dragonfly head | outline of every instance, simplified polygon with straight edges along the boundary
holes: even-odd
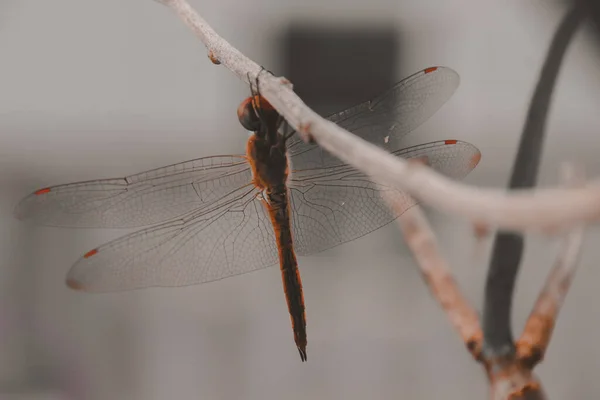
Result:
[[[269,125],[269,121],[275,121],[278,117],[278,113],[266,99],[259,95],[246,98],[240,105],[237,110],[238,119],[243,127],[248,130],[253,132],[257,132],[265,129],[266,126]]]

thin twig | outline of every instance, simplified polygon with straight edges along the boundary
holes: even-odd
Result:
[[[351,134],[333,123],[322,118],[304,104],[292,90],[288,81],[283,78],[277,78],[265,73],[260,76],[261,91],[264,96],[306,140],[313,139],[327,151],[370,176],[376,176],[378,180],[403,190],[420,200],[442,211],[466,217],[476,223],[517,231],[546,231],[570,228],[582,222],[596,221],[600,216],[600,181],[593,182],[582,188],[572,189],[557,188],[507,192],[503,190],[471,187],[447,178],[424,166],[411,166],[401,159]],[[253,80],[260,71],[260,67],[241,53],[218,35],[189,5],[185,0],[158,0],[174,10],[179,16],[197,35],[208,49],[213,62],[218,61],[244,81]]]
[[[481,355],[482,333],[477,313],[462,294],[445,260],[439,252],[434,234],[430,227],[424,214],[419,205],[415,205],[401,215],[397,220],[405,240],[412,252],[425,282],[433,295],[446,313],[452,324],[459,333],[467,348],[475,359],[479,360]],[[382,196],[391,209],[398,211],[398,205],[393,197],[384,195]]]
[[[584,15],[579,5],[574,5],[565,15],[556,31],[550,46],[534,93],[532,97],[509,184],[510,189],[534,187],[536,183],[543,147],[546,123],[553,91],[566,50]],[[514,352],[511,318],[512,303],[514,287],[520,264],[525,241],[520,234],[508,233],[499,233],[496,237],[486,283],[483,319],[484,343],[484,351],[491,356],[503,356]]]
[[[534,365],[542,360],[549,344],[556,320],[573,278],[579,258],[579,254],[583,238],[584,231],[583,227],[576,227],[566,238],[559,256],[551,273],[548,277],[544,287],[525,326],[524,331],[517,344],[517,357],[523,362]]]
[[[419,206],[415,205],[400,216],[397,220],[404,237],[419,267],[425,282],[433,295],[445,311],[453,326],[458,332],[472,356],[483,365],[489,379],[491,400],[542,400],[546,398],[540,380],[532,373],[532,366],[527,365],[514,358],[503,358],[499,359],[487,357],[482,351],[483,335],[477,313],[462,294],[448,267],[447,263],[438,250],[434,234],[429,225],[424,214]],[[384,194],[383,198],[392,209],[396,208],[394,197]]]
[[[569,233],[563,242],[563,246],[539,296],[528,319],[523,332],[517,344],[517,358],[523,363],[532,368],[543,359],[551,338],[552,333],[561,307],[568,291],[577,267],[581,246],[583,241],[584,227],[579,225]],[[584,178],[583,173],[570,168],[564,171],[565,184],[573,186],[582,183]]]

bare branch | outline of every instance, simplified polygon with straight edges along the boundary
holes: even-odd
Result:
[[[445,260],[438,251],[436,240],[424,214],[419,205],[415,205],[401,215],[397,220],[404,237],[420,269],[424,280],[432,293],[447,314],[452,324],[459,333],[463,341],[475,359],[479,360],[481,355],[482,333],[477,314],[464,297],[455,281]],[[384,199],[392,209],[397,209],[398,205],[393,197],[384,195]]]
[[[541,383],[533,373],[531,367],[512,357],[491,358],[482,353],[483,335],[476,312],[465,299],[451,274],[447,263],[439,253],[434,235],[420,207],[416,205],[405,212],[397,220],[406,241],[419,267],[425,282],[433,295],[444,309],[452,324],[459,333],[466,346],[473,357],[485,367],[490,384],[491,400],[542,400],[546,399]],[[383,198],[393,210],[397,207],[393,196],[384,194]]]
[[[562,20],[554,36],[549,49],[534,93],[532,97],[513,168],[509,189],[534,187],[542,154],[546,123],[553,91],[564,55],[571,40],[584,15],[580,6],[574,5]],[[499,233],[496,237],[486,283],[484,310],[483,316],[484,350],[489,356],[502,356],[514,352],[513,338],[511,324],[511,315],[514,286],[521,260],[524,244],[523,236],[511,233]]]
[[[464,216],[477,223],[500,227],[509,230],[524,231],[568,229],[584,221],[596,221],[600,216],[600,180],[578,189],[554,189],[514,191],[510,194],[503,190],[474,188],[449,179],[424,166],[412,167],[403,160],[351,134],[333,123],[322,118],[304,104],[291,88],[288,81],[262,73],[260,81],[262,94],[306,140],[313,139],[327,151],[365,173],[411,194],[416,198],[445,212]],[[260,71],[258,65],[243,55],[218,35],[189,5],[185,0],[162,0],[161,2],[172,8],[189,27],[193,30],[206,46],[213,62],[218,61],[245,81],[254,79]],[[307,129],[299,130],[300,125]]]
[[[525,326],[524,330],[517,344],[517,358],[531,369],[542,360],[549,344],[556,320],[569,288],[577,266],[584,233],[584,226],[578,226],[571,231],[565,239],[552,271],[548,277]],[[571,187],[583,181],[583,173],[569,167],[564,172],[564,179]]]
[[[517,344],[517,357],[524,362],[534,365],[541,361],[549,344],[555,323],[571,283],[579,258],[579,254],[583,238],[584,229],[578,226],[567,237],[552,272],[551,272],[528,320],[523,333]]]

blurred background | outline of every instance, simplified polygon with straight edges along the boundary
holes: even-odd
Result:
[[[229,399],[440,399],[487,398],[487,383],[481,368],[472,360],[436,302],[432,300],[394,223],[365,237],[314,256],[299,258],[307,309],[309,362],[301,363],[295,348],[278,267],[199,286],[97,295],[77,293],[64,286],[64,275],[83,252],[125,233],[119,230],[86,230],[31,227],[14,219],[13,210],[19,199],[40,187],[75,181],[122,176],[202,156],[244,152],[247,133],[236,120],[236,107],[248,94],[248,86],[207,59],[205,48],[171,11],[153,0],[52,0],[2,0],[0,12],[0,400],[158,399],[174,398]],[[494,2],[485,0],[421,1],[360,0],[280,1],[189,1],[217,32],[248,56],[277,74],[289,77],[304,100],[324,115],[372,97],[400,79],[428,66],[445,65],[459,72],[462,84],[446,106],[406,138],[406,146],[442,139],[459,139],[475,144],[482,152],[482,162],[465,180],[472,185],[504,188],[508,179],[530,97],[551,38],[566,9],[564,4],[545,0]],[[578,272],[562,312],[546,359],[537,370],[552,398],[595,398],[600,392],[596,371],[600,368],[600,316],[596,305],[600,272],[597,267],[599,230],[589,229]],[[542,186],[555,185],[560,162],[574,160],[584,163],[591,176],[600,174],[597,106],[600,102],[599,52],[587,23],[569,47],[555,93],[539,181]],[[491,241],[478,254],[470,226],[455,216],[429,212],[442,249],[467,297],[480,309]],[[515,298],[514,327],[518,335],[557,252],[557,241],[529,235]]]

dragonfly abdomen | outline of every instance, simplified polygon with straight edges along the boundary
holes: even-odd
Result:
[[[288,188],[284,185],[279,185],[267,190],[268,205],[266,205],[273,225],[279,252],[280,265],[284,290],[293,328],[295,342],[299,351],[302,361],[306,361],[307,357],[306,350],[307,343],[305,307],[303,293],[302,284],[297,261],[293,246],[293,239],[291,231],[290,212],[288,197]]]

